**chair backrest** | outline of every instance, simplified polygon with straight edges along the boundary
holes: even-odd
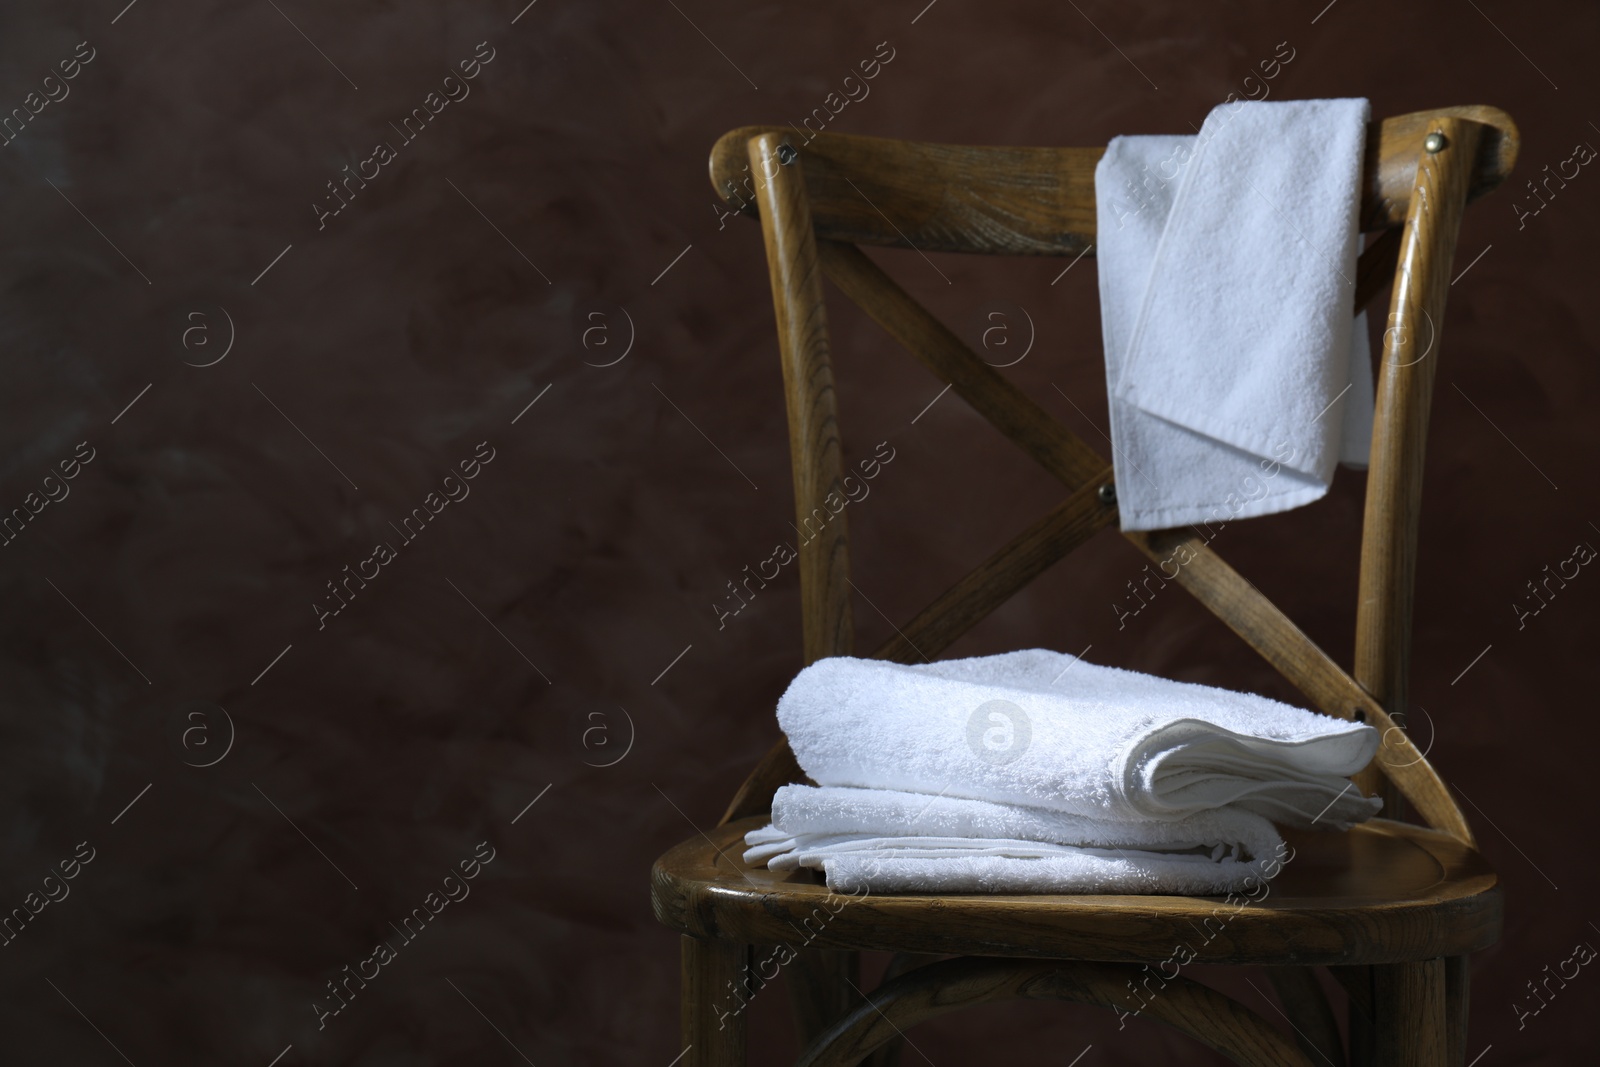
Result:
[[[756,126],[735,129],[718,140],[710,160],[712,182],[729,207],[761,218],[783,365],[798,525],[846,493],[821,279],[824,274],[953,390],[1065,486],[1066,498],[906,622],[874,655],[901,663],[933,657],[1066,554],[1117,519],[1112,466],[983,360],[855,246],[873,244],[929,251],[1068,256],[1092,255],[1096,221],[1094,173],[1102,148],[1024,148],[952,146],[823,133],[804,138],[791,128]],[[1377,758],[1358,784],[1404,797],[1428,824],[1470,843],[1471,830],[1448,790],[1393,718],[1405,710],[1423,450],[1452,259],[1464,205],[1501,184],[1515,162],[1519,137],[1509,115],[1476,105],[1409,114],[1370,125],[1364,161],[1362,229],[1379,235],[1360,256],[1353,313],[1360,312],[1391,279],[1395,281],[1376,386],[1376,412],[1362,540],[1354,677],[1339,667],[1276,607],[1218,556],[1197,529],[1125,533],[1127,538],[1268,660],[1324,714],[1371,723],[1384,734]],[[828,509],[817,533],[798,547],[805,660],[854,653],[846,518]],[[735,795],[724,821],[766,810],[774,788],[800,775],[786,744],[777,745]]]

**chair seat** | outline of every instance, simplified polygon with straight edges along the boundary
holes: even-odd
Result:
[[[1149,895],[1006,895],[830,894],[815,871],[775,872],[742,862],[743,834],[766,823],[761,817],[736,821],[678,845],[659,859],[652,872],[652,898],[658,920],[686,935],[752,944],[1128,962],[1167,960],[1184,945],[1199,963],[1331,965],[1398,963],[1460,955],[1490,946],[1500,934],[1503,905],[1495,874],[1480,854],[1447,834],[1379,818],[1344,833],[1284,833],[1293,857],[1257,899]]]

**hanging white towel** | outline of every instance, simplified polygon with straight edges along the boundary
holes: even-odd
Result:
[[[1369,107],[1365,99],[1229,103],[1211,111],[1198,136],[1116,137],[1096,169],[1098,263],[1114,464],[1122,528],[1131,531],[1223,522],[1285,510],[1312,502],[1328,492],[1335,464],[1366,465],[1374,405],[1365,318],[1353,319],[1362,161]]]
[[[846,657],[827,657],[801,670],[779,701],[778,718],[801,768],[819,785],[894,790],[1038,807],[1103,820],[1171,820],[1228,805],[1289,825],[1342,830],[1375,814],[1382,801],[1362,796],[1347,778],[1372,760],[1379,734],[1369,726],[1314,714],[1270,699],[1092,664],[1069,655],[1039,649],[911,666]]]

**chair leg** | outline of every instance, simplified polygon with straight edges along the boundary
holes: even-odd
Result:
[[[1265,968],[1268,977],[1274,987],[1286,1017],[1292,1021],[1297,1044],[1313,1062],[1325,1062],[1331,1067],[1346,1067],[1345,1049],[1339,1033],[1336,1017],[1313,970],[1307,967],[1289,966],[1270,966]]]
[[[682,1055],[685,1067],[746,1067],[747,1057],[745,1006],[753,992],[749,978],[750,947],[743,944],[682,936],[681,941],[681,1038],[684,1048]]]
[[[801,949],[785,969],[797,1038],[802,1048],[808,1047],[815,1038],[834,1024],[859,1002],[859,958],[857,953],[837,950]]]
[[[1447,1009],[1446,960],[1436,959],[1420,962],[1373,966],[1374,1016],[1374,1067],[1445,1067],[1449,1062],[1449,1017]]]
[[[1349,1028],[1349,1047],[1348,1051],[1350,1067],[1372,1067],[1374,1052],[1374,1026],[1372,1021],[1362,1012],[1352,1007],[1348,1018]]]
[[[1448,1032],[1448,1062],[1451,1067],[1463,1067],[1466,1061],[1470,995],[1469,956],[1456,956],[1445,959],[1446,1005]]]
[[[797,1034],[802,1048],[808,1047],[822,1033],[829,1029],[862,1001],[860,986],[860,961],[858,953],[832,950],[802,950],[787,969],[791,1002]],[[903,1042],[897,1039],[877,1049],[862,1061],[861,1067],[899,1067]]]
[[[1373,1060],[1373,1041],[1374,1037],[1373,1010],[1372,967],[1365,965],[1330,966],[1329,972],[1343,987],[1348,995],[1348,1062],[1351,1067],[1371,1067]]]
[[[880,986],[905,973],[923,965],[940,961],[946,957],[939,954],[897,952],[893,956],[880,981]],[[877,1049],[862,1063],[861,1067],[901,1067],[906,1040],[898,1036]]]

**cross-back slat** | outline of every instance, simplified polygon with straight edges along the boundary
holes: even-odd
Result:
[[[1375,763],[1430,825],[1470,843],[1474,839],[1464,816],[1430,764],[1386,710],[1250,582],[1231,567],[1197,535],[1177,530],[1154,533],[1128,533],[1124,535],[1151,559],[1175,567],[1178,582],[1300,690],[1314,707],[1331,716],[1344,719],[1359,718],[1378,729],[1384,738]]]
[[[1099,488],[1111,482],[1112,468],[1107,464],[1073,493],[934,600],[874,653],[874,657],[907,664],[936,656],[1021,589],[1116,518],[1115,503],[1102,498]]]
[[[968,346],[858,248],[829,241],[820,243],[820,258],[827,276],[913,355],[1006,436],[1028,452],[1072,490],[1106,464],[1102,457],[986,362],[976,357]]]
[[[1365,690],[1195,533],[1126,534],[1139,549],[1168,566],[1181,553],[1176,579],[1329,715],[1363,718],[1384,732],[1380,761],[1392,782],[1430,824],[1470,842],[1471,832],[1444,784],[1389,714],[1404,696],[1405,645],[1408,641],[1422,442],[1428,411],[1416,395],[1431,389],[1433,364],[1419,357],[1424,319],[1429,352],[1436,338],[1461,209],[1470,197],[1491,189],[1515,159],[1516,129],[1495,109],[1471,108],[1401,117],[1370,128],[1365,218],[1382,230],[1399,205],[1406,229],[1383,233],[1358,261],[1357,310],[1399,271],[1379,390],[1379,417],[1363,550],[1361,627],[1369,652],[1357,665]],[[929,605],[877,651],[877,656],[909,663],[936,654],[1043,571],[1115,518],[1115,507],[1097,492],[1111,474],[1108,463],[986,363],[856,247],[817,237],[863,229],[859,217],[840,213],[833,187],[842,182],[871,203],[839,159],[882,151],[885,144],[949,164],[948,147],[826,136],[822,150],[799,167],[785,131],[766,130],[748,141],[748,164],[760,202],[787,386],[798,515],[804,516],[840,484],[838,433],[818,268],[974,408],[1069,489],[1070,496]],[[840,515],[824,544],[802,544],[801,575],[807,663],[822,655],[850,653],[845,526]],[[1004,165],[983,181],[1011,190],[1042,189],[1034,153],[1055,153],[1069,171],[1100,150],[966,149]],[[780,743],[746,781],[725,819],[756,811],[776,786],[799,776],[791,753]],[[984,200],[987,185],[977,193],[989,221],[940,222],[953,249],[968,251],[1042,251],[995,239],[995,199]],[[1093,218],[1092,162],[1085,214],[1081,175],[1055,175],[1061,222]],[[1440,130],[1455,152],[1418,161],[1423,135]],[[830,201],[821,218],[811,215],[807,181],[819,173]],[[918,207],[916,175],[900,167],[896,180],[908,190],[893,206]],[[1088,238],[1057,231],[1054,249],[1088,248]],[[1407,175],[1418,191],[1394,198],[1396,175]],[[1483,138],[1482,114],[1505,120]],[[1408,166],[1398,158],[1413,141],[1418,147]],[[1369,675],[1388,688],[1370,693]]]
[[[1112,467],[1106,466],[1088,477],[1076,492],[940,595],[874,653],[874,657],[908,663],[937,655],[1026,585],[1116,517],[1115,505],[1103,499],[1097,491],[1112,479]],[[1357,266],[1355,310],[1363,309],[1392,277],[1401,232],[1389,230],[1362,253]],[[965,350],[957,361],[966,366],[977,357],[960,341],[953,342]]]
[[[1380,761],[1385,773],[1431,825],[1471,840],[1467,823],[1432,768],[1390,716],[1257,589],[1222,560],[1197,534],[1181,536],[1186,562],[1176,564],[1179,582],[1274,666],[1323,713],[1348,720],[1359,714],[1385,735]],[[954,639],[1011,595],[1043,570],[1038,549],[1046,536],[1037,524],[935,601],[878,653],[907,663],[936,652],[908,647],[917,640],[904,630]],[[1009,434],[1014,443],[1072,490],[1076,517],[1103,520],[1092,529],[1078,527],[1060,555],[1084,542],[1115,510],[1105,506],[1089,511],[1099,486],[1076,478],[1076,470],[1062,470],[1054,434]],[[937,338],[940,345],[938,360],[923,359],[941,378],[961,382],[964,371],[978,378],[977,368],[992,371],[970,348],[946,329],[891,332],[909,348],[916,341]],[[938,321],[874,266],[883,281],[871,286],[841,286],[847,294],[894,301],[897,314],[884,314],[879,322]],[[1178,542],[1157,547],[1144,534],[1127,534],[1136,547],[1171,566]],[[1006,394],[977,394],[991,409],[998,402],[1007,413],[1013,404],[1035,406],[1007,383]],[[823,263],[831,279],[842,257],[824,243]],[[1369,270],[1364,277],[1369,301],[1383,283],[1382,275]],[[1371,259],[1381,264],[1391,253],[1388,247],[1374,244]],[[999,586],[978,592],[990,576],[1005,579]],[[910,301],[922,315],[914,317],[898,302]],[[868,261],[858,248],[845,262]],[[1106,473],[1105,461],[1095,454],[1101,476]],[[1075,436],[1068,435],[1073,443],[1087,450]],[[1058,425],[1038,408],[1050,425]]]

